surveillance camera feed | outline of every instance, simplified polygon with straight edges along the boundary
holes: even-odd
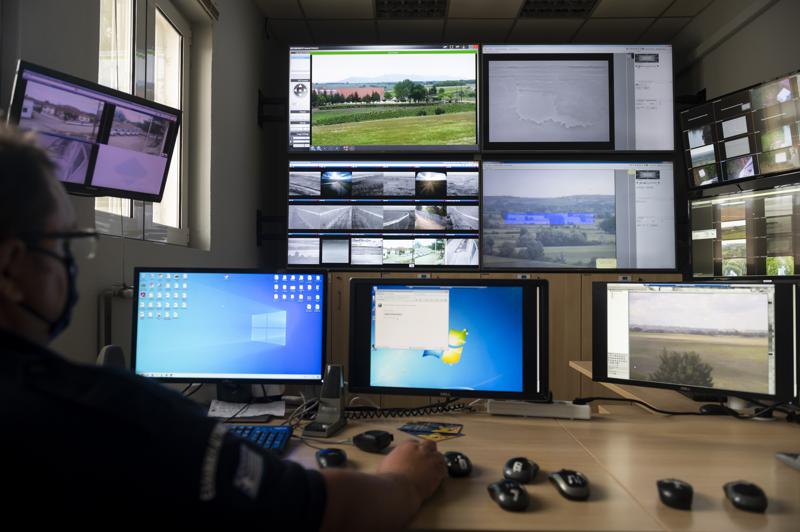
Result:
[[[484,165],[483,198],[483,248],[482,263],[486,268],[513,269],[675,269],[675,216],[672,163],[539,163],[486,161]]]
[[[609,378],[771,395],[775,393],[775,287],[771,285],[607,284],[607,374]]]
[[[479,262],[480,206],[479,163],[475,161],[293,161],[289,163],[288,265],[410,268],[419,267],[478,268]]]
[[[419,152],[427,149],[473,151],[477,149],[477,118],[478,114],[477,79],[478,45],[294,47],[290,49],[289,118],[289,150],[294,151],[392,151],[412,147]]]

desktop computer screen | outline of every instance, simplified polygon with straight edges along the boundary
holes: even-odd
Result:
[[[482,265],[487,268],[508,269],[674,269],[676,265],[673,166],[671,162],[635,163],[631,162],[597,163],[571,162],[509,162],[485,161],[483,165],[482,211]]]
[[[613,151],[668,151],[674,149],[673,126],[673,87],[672,50],[670,45],[492,45],[483,47],[484,103],[483,107],[484,145],[490,149],[593,149]]]
[[[478,147],[478,44],[461,44],[454,45],[355,46],[291,47],[289,53],[289,150],[295,152],[362,151],[476,151]]]
[[[790,285],[756,284],[690,284],[593,283],[593,378],[598,381],[671,388],[689,391],[714,390],[724,395],[775,398],[791,398],[795,351],[795,309],[794,287]]]
[[[198,382],[238,381],[247,382],[319,382],[322,378],[325,357],[326,277],[319,273],[289,272],[272,273],[248,270],[167,269],[136,268],[135,273],[135,288],[132,348],[133,367],[136,374],[167,381]]]
[[[450,280],[355,279],[351,283],[351,328],[350,389],[355,392],[509,398],[545,398],[548,392],[547,367],[548,350],[547,335],[547,281],[474,279]]]

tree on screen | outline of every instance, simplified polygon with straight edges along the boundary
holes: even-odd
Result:
[[[665,347],[659,357],[659,366],[657,370],[650,374],[650,380],[659,382],[680,384],[704,387],[713,387],[713,367],[702,361],[696,352],[668,352]]]

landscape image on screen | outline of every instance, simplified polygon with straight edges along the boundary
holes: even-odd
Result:
[[[320,242],[319,238],[288,238],[288,264],[318,264],[320,259],[320,254],[319,250]]]
[[[28,80],[26,87],[22,110],[19,121],[19,127],[71,138],[88,141],[95,141],[99,131],[99,126],[104,104],[98,100]]]
[[[598,268],[598,259],[616,259],[616,234],[615,183],[613,174],[597,176],[582,176],[579,171],[563,170],[544,176],[529,175],[525,180],[495,177],[484,181],[483,211],[484,229],[483,235],[484,265],[488,267],[521,268]]]
[[[764,293],[700,293],[630,292],[629,297],[629,332],[630,378],[636,380],[758,393],[768,393],[770,337],[770,328],[768,322],[768,295]]]
[[[431,146],[448,145],[473,145],[477,143],[476,53],[316,53],[312,55],[311,120],[312,146],[421,145]]]

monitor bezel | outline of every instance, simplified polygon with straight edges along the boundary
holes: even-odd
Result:
[[[672,283],[618,282],[592,282],[592,380],[597,382],[673,390],[684,393],[714,394],[747,399],[785,400],[790,399],[793,391],[791,381],[792,370],[790,357],[794,355],[794,334],[795,326],[794,299],[792,291],[793,285],[772,283],[730,283],[690,282]],[[775,354],[775,393],[772,394],[664,383],[640,380],[608,377],[607,372],[607,288],[608,284],[620,284],[656,286],[722,286],[731,285],[760,286],[775,286],[775,313],[776,319]],[[785,356],[779,356],[778,352],[785,352]]]
[[[138,376],[161,382],[182,383],[205,383],[258,384],[320,384],[323,379],[328,356],[328,280],[327,274],[323,272],[298,269],[287,270],[283,269],[273,271],[261,269],[235,268],[191,268],[135,267],[134,272],[134,289],[132,301],[132,322],[131,345],[131,371]],[[317,275],[321,276],[323,295],[321,302],[322,329],[319,379],[227,378],[197,377],[188,378],[184,377],[146,377],[138,373],[136,368],[137,352],[139,283],[141,273],[167,273],[244,274],[261,274],[266,276],[281,275]]]
[[[540,279],[512,279],[458,278],[419,279],[385,278],[354,278],[350,280],[349,385],[350,392],[389,395],[402,395],[504,399],[516,399],[546,401],[550,399],[549,378],[548,281]],[[521,319],[523,330],[523,388],[521,392],[455,390],[449,389],[372,386],[369,381],[369,373],[371,353],[371,289],[375,286],[432,286],[519,287],[523,289],[523,315]],[[528,335],[533,329],[530,316],[531,311],[538,314],[536,323],[539,334],[534,343]],[[540,391],[532,390],[538,377]],[[538,351],[538,374],[535,367],[537,347]],[[535,302],[538,289],[538,310]]]

